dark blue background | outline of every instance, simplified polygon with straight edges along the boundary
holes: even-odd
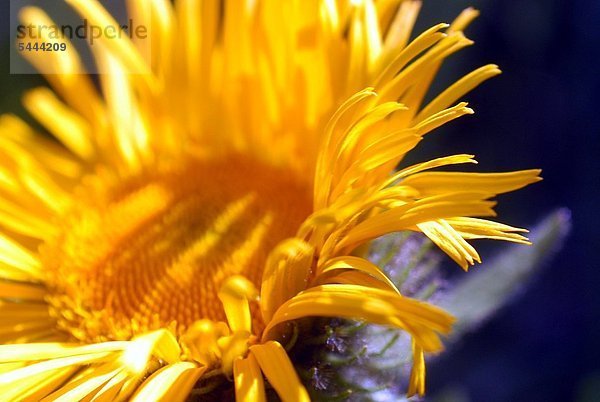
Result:
[[[469,152],[475,154],[480,162],[478,169],[488,171],[541,167],[545,181],[521,191],[501,197],[499,209],[502,220],[515,225],[529,226],[556,207],[566,206],[573,211],[574,229],[564,249],[530,287],[529,291],[475,333],[470,335],[431,366],[429,372],[429,395],[439,395],[452,387],[474,401],[537,401],[600,400],[600,284],[597,200],[600,186],[599,179],[600,123],[597,97],[600,92],[600,79],[598,75],[600,44],[600,1],[519,0],[473,1],[426,0],[418,25],[420,30],[442,21],[449,22],[465,7],[471,4],[483,12],[466,33],[477,44],[449,60],[435,87],[440,88],[472,69],[488,63],[499,64],[504,73],[466,97],[476,113],[439,130],[424,141],[419,158]],[[18,105],[18,95],[23,89],[43,82],[38,76],[9,76],[7,59],[8,29],[5,23],[1,42],[0,85],[0,111],[23,111]],[[1,16],[8,16],[7,1],[0,4]]]
[[[490,170],[542,167],[544,181],[523,190],[500,198],[500,217],[512,224],[529,224],[558,206],[566,206],[572,210],[573,231],[564,249],[541,274],[526,293],[477,332],[469,336],[432,366],[429,372],[430,394],[435,395],[450,386],[460,389],[474,401],[600,401],[600,270],[597,202],[600,188],[600,142],[599,95],[600,29],[600,1],[521,0],[517,1],[425,1],[421,22],[424,27],[442,18],[449,22],[460,9],[470,4],[481,10],[481,14],[466,34],[477,43],[451,61],[443,81],[447,82],[474,67],[492,62],[500,65],[504,73],[466,97],[477,114],[443,129],[426,151],[435,154],[470,152],[476,154],[480,163],[477,169]]]

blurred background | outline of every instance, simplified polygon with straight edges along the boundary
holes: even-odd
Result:
[[[565,206],[572,211],[573,230],[562,250],[520,296],[476,332],[469,335],[430,366],[428,381],[430,395],[437,395],[440,401],[449,395],[473,401],[600,401],[600,278],[598,197],[600,189],[600,122],[597,96],[600,92],[600,2],[593,0],[539,0],[457,1],[425,0],[420,21],[421,29],[439,21],[450,22],[459,11],[470,5],[480,10],[481,15],[466,32],[477,43],[450,60],[439,81],[447,83],[475,67],[489,63],[498,64],[504,73],[466,96],[476,115],[448,125],[424,143],[427,156],[466,152],[475,154],[479,163],[477,170],[488,171],[540,167],[544,181],[520,191],[500,197],[499,217],[510,224],[531,226],[535,221],[555,208]]]
[[[419,154],[411,157],[416,160],[458,153],[474,153],[479,161],[478,171],[494,171],[542,167],[544,181],[521,191],[500,197],[498,212],[503,222],[527,228],[558,207],[567,207],[572,211],[573,230],[562,251],[536,277],[527,290],[477,331],[469,335],[429,366],[428,393],[433,400],[496,401],[600,401],[600,268],[597,202],[600,189],[600,103],[596,98],[600,92],[600,2],[596,0],[530,0],[462,1],[425,0],[416,33],[439,22],[450,22],[464,7],[473,6],[481,11],[481,15],[466,32],[477,44],[452,57],[440,74],[436,87],[441,89],[474,68],[490,63],[497,63],[504,73],[465,97],[477,114],[454,121],[425,140]],[[0,112],[10,112],[25,116],[18,100],[24,89],[44,83],[37,75],[9,75],[8,1],[0,3],[3,34],[0,39]],[[483,259],[499,251],[501,247],[484,248]]]

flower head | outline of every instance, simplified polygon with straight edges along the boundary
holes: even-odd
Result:
[[[5,345],[0,347],[0,393],[10,399],[183,400],[207,379],[217,376],[233,380],[237,400],[265,400],[264,376],[284,401],[309,399],[284,348],[293,332],[292,320],[314,316],[357,318],[402,329],[412,337],[414,364],[408,393],[424,393],[424,354],[442,350],[440,335],[449,333],[454,318],[432,305],[403,296],[381,269],[364,257],[363,246],[384,234],[406,230],[422,232],[465,269],[480,259],[467,239],[488,238],[527,243],[521,229],[483,219],[494,215],[492,197],[539,180],[537,170],[496,173],[435,172],[436,167],[475,162],[472,155],[452,155],[395,170],[409,152],[433,129],[473,111],[457,99],[500,71],[492,64],[469,73],[425,105],[423,99],[444,59],[471,43],[462,32],[477,13],[469,8],[450,25],[439,24],[408,42],[420,5],[420,1],[262,1],[130,0],[131,17],[152,27],[150,50],[128,39],[99,39],[92,49],[96,61],[107,73],[99,76],[99,88],[84,71],[80,60],[74,51],[25,54],[35,66],[54,65],[61,73],[46,76],[54,91],[40,87],[25,94],[24,106],[62,145],[42,138],[16,116],[1,117],[0,222],[0,336]],[[117,25],[96,0],[66,0],[92,24]],[[21,15],[25,23],[52,24],[40,8],[24,8]],[[42,37],[36,40],[70,44],[67,38]]]

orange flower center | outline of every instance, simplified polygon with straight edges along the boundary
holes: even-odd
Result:
[[[51,295],[49,301],[60,325],[80,340],[95,341],[114,339],[126,339],[145,331],[167,327],[179,334],[197,319],[226,320],[217,292],[225,279],[234,274],[244,275],[258,287],[267,255],[278,242],[293,235],[301,223],[312,211],[308,187],[289,172],[236,156],[215,162],[192,160],[182,168],[156,173],[143,173],[134,178],[123,179],[105,172],[89,178],[76,194],[73,208],[60,220],[61,230],[59,237],[41,247]]]

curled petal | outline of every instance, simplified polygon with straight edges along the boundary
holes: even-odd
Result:
[[[219,298],[223,304],[228,321],[232,331],[241,331],[250,332],[252,320],[249,305],[249,300],[255,300],[259,294],[254,286],[249,280],[242,276],[237,275],[229,278],[222,286],[218,294]]]
[[[358,319],[363,319],[371,323],[392,326],[403,329],[410,333],[424,350],[428,352],[436,352],[443,349],[438,333],[448,334],[454,320],[452,316],[440,309],[426,303],[403,297],[392,291],[370,288],[366,286],[331,284],[313,287],[291,299],[279,308],[267,326],[263,334],[263,340],[268,339],[275,335],[274,329],[279,324],[287,321],[310,316],[339,317]]]
[[[314,256],[314,248],[307,243],[297,238],[282,241],[270,254],[266,264],[261,287],[261,311],[265,322],[269,321],[279,306],[306,288]]]

